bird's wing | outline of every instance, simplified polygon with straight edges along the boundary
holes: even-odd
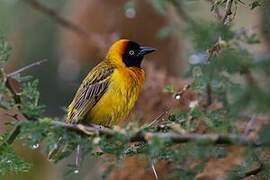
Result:
[[[67,120],[68,123],[77,123],[81,120],[85,118],[85,116],[95,105],[106,91],[109,85],[111,76],[114,70],[114,68],[104,63],[101,63],[93,69],[84,80],[81,85],[76,94],[75,97],[72,102],[69,106],[67,110],[68,111]]]

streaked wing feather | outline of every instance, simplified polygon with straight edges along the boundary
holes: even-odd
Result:
[[[78,121],[84,118],[87,113],[91,110],[106,91],[109,85],[110,80],[110,76],[113,72],[114,68],[104,63],[101,63],[91,71],[88,75],[84,80],[77,92],[74,99],[68,108],[68,113],[67,122],[72,123],[78,123]]]

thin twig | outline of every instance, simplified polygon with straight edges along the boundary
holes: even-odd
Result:
[[[21,124],[17,124],[15,127],[15,128],[12,129],[8,136],[6,141],[4,141],[1,145],[0,143],[0,147],[5,145],[9,145],[12,144],[19,134],[21,130]]]
[[[244,136],[248,136],[252,128],[252,127],[255,123],[257,118],[256,119],[256,114],[253,114],[251,118],[248,122],[245,128],[244,135]]]
[[[151,167],[155,176],[156,180],[159,180],[159,178],[155,168],[155,160],[152,160],[151,165]]]
[[[5,84],[7,88],[7,90],[8,88],[11,93],[15,102],[17,105],[21,103],[21,99],[19,93],[20,93],[13,85],[14,83],[18,83],[17,80],[16,80],[12,78],[6,78],[5,76],[6,80]],[[19,108],[21,107],[19,106],[18,106]]]
[[[6,75],[7,77],[11,77],[16,76],[16,75],[21,73],[22,72],[27,70],[35,66],[41,65],[43,63],[47,61],[47,59],[43,59],[43,60],[38,61],[25,66],[13,72]]]
[[[88,38],[89,36],[88,32],[83,29],[77,25],[72,22],[71,22],[63,17],[60,16],[58,12],[46,6],[35,0],[24,0],[25,3],[29,5],[34,9],[40,12],[49,17],[53,20],[55,21],[60,25],[74,32],[80,36],[84,38]]]
[[[93,44],[97,46],[98,48],[102,49],[107,48],[105,40],[97,34],[90,34],[89,32],[79,25],[78,25],[63,17],[56,11],[55,10],[50,8],[41,3],[36,0],[22,0],[33,9],[38,11],[45,15],[51,19],[59,25],[64,28],[76,34],[80,39],[89,44],[93,45]]]
[[[207,101],[206,107],[210,106],[212,103],[212,88],[210,84],[211,83],[207,83],[206,87]]]
[[[223,18],[221,13],[218,7],[216,7],[215,9],[214,7],[214,12],[216,16],[216,18],[220,21],[222,21]],[[209,2],[213,5],[214,4],[214,0],[206,0]]]
[[[225,13],[225,14],[222,20],[222,22],[225,26],[227,18],[231,15],[232,15],[232,9],[231,11],[233,3],[234,0],[227,0],[226,4]]]
[[[7,144],[12,144],[13,142],[16,138],[20,132],[21,128],[20,124],[18,124],[11,132],[8,137],[7,140]]]
[[[159,114],[152,122],[147,125],[147,127],[151,127],[152,126],[156,123],[169,112],[169,108],[167,108],[167,109]]]
[[[244,175],[240,178],[242,179],[246,178],[250,176],[255,176],[256,175],[263,170],[264,167],[262,163],[260,163],[259,166],[256,167],[244,173]]]

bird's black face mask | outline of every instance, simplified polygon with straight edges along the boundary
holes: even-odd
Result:
[[[155,51],[156,49],[149,47],[143,47],[136,43],[137,42],[129,41],[126,48],[122,58],[123,58],[123,61],[127,67],[136,67],[140,68],[144,55],[148,54]]]

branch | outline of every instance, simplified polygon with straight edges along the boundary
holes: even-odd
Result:
[[[151,165],[152,170],[155,176],[156,180],[160,180],[159,179],[157,172],[155,168],[155,160],[152,160]]]
[[[207,100],[206,107],[209,107],[212,103],[212,88],[210,83],[208,82],[206,86],[206,90]]]
[[[139,132],[130,137],[126,134],[122,134],[129,138],[129,142],[146,142],[150,141],[154,138],[158,138],[164,140],[168,140],[172,142],[180,144],[182,143],[197,142],[201,142],[209,144],[218,145],[232,145],[251,146],[256,147],[264,145],[254,140],[249,139],[245,136],[234,134],[208,134],[188,133],[182,134],[173,132],[161,133],[157,132],[151,133],[153,132],[147,132],[139,131]],[[106,136],[108,139],[121,132],[112,129],[97,125],[91,125],[91,126],[79,124],[68,124],[64,122],[60,121],[50,121],[49,123],[56,128],[66,128],[79,133],[82,133],[89,136],[98,135]],[[12,144],[16,137],[12,133],[19,127],[20,129],[20,124],[12,131],[12,132],[7,141],[6,144]],[[18,135],[18,133],[15,134]]]
[[[225,14],[222,20],[222,22],[225,26],[227,18],[231,15],[232,15],[232,12],[231,8],[232,10],[232,5],[234,0],[227,0],[226,4],[225,13]]]
[[[8,144],[12,144],[16,138],[19,134],[21,129],[21,125],[20,124],[16,125],[16,126],[11,132],[7,138],[7,141],[4,143]]]
[[[4,73],[5,77],[3,78],[6,79],[5,85],[9,90],[13,96],[13,98],[17,105],[21,103],[21,98],[19,94],[21,92],[17,92],[17,90],[13,87],[12,82],[13,81],[17,82],[16,80],[12,78],[14,76],[26,70],[39,65],[48,60],[44,59],[28,65],[27,65],[14,72],[7,74]],[[12,144],[16,138],[19,134],[21,129],[21,125],[19,122],[10,133],[7,138],[6,142],[0,145],[7,144]],[[18,121],[22,121],[19,118],[19,117],[16,113],[15,115],[11,117]],[[27,114],[21,113],[25,120],[26,119],[30,120],[30,117],[27,116]],[[18,106],[19,111],[20,110],[20,106]],[[31,120],[35,120],[37,119],[33,119]]]
[[[20,73],[29,69],[35,66],[41,65],[43,63],[47,61],[47,59],[43,59],[43,60],[38,61],[31,64],[25,66],[13,72],[6,75],[7,78],[15,76]]]
[[[89,36],[88,32],[83,29],[72,22],[62,17],[54,10],[42,4],[35,0],[23,0],[24,2],[34,9],[40,12],[49,17],[53,20],[55,21],[60,25],[72,31],[80,36],[80,37],[85,38],[89,38]]]
[[[102,37],[97,34],[91,34],[86,30],[80,26],[63,17],[56,11],[48,7],[41,3],[36,0],[22,0],[33,9],[38,11],[45,15],[51,19],[62,27],[73,32],[78,35],[79,38],[83,41],[92,45],[96,45],[98,48],[103,49],[107,48],[106,44],[106,39]],[[113,38],[114,37],[109,37],[110,42]]]
[[[129,137],[131,143],[132,142],[147,142],[156,137],[157,138],[165,140],[169,140],[175,143],[201,142],[218,145],[220,144],[227,145],[235,145],[252,146],[256,147],[262,145],[257,142],[246,137],[235,134],[206,134],[190,133],[182,134],[171,132],[163,133],[159,133],[145,132],[139,131],[141,132],[136,133],[131,137]],[[51,125],[55,126],[57,128],[66,128],[77,131],[78,132],[84,133],[86,135],[104,135],[108,137],[108,138],[112,137],[118,133],[120,132],[102,126],[98,126],[94,127],[80,124],[68,124],[64,122],[58,121],[50,121]]]
[[[262,171],[264,167],[262,163],[260,163],[259,166],[256,167],[244,173],[244,174],[241,178],[245,179],[246,178],[250,176],[254,176],[261,172]]]
[[[20,104],[21,103],[21,99],[19,94],[20,94],[19,90],[14,87],[14,84],[19,84],[18,81],[10,77],[8,78],[5,76],[4,78],[6,79],[5,84],[5,85],[9,90],[11,93],[16,104]]]
[[[79,132],[81,132],[87,135],[104,135],[112,137],[115,133],[113,130],[102,126],[94,125],[90,126],[79,124],[68,124],[64,122],[60,121],[50,121],[51,125],[53,125],[57,127],[62,127],[73,130]]]

